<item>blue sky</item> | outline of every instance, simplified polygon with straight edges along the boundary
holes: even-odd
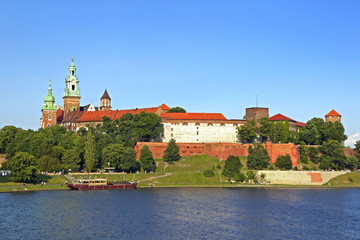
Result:
[[[360,132],[358,121],[360,114],[359,108],[360,70],[360,26],[360,1],[290,1],[286,0],[260,1],[45,1],[0,1],[0,128],[6,125],[38,129],[44,97],[47,93],[48,79],[52,80],[56,104],[61,105],[65,85],[64,80],[73,55],[80,82],[81,106],[92,102],[97,106],[104,89],[108,89],[113,108],[122,109],[157,106],[165,103],[171,107],[180,105],[190,112],[221,112],[228,118],[242,118],[245,114],[245,108],[255,106],[257,94],[260,106],[270,108],[270,115],[281,113],[296,120],[305,122],[314,117],[322,117],[333,108],[342,115],[346,132],[349,136]]]

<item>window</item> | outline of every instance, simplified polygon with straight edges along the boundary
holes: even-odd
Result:
[[[173,137],[173,133],[171,133],[171,137]]]
[[[52,118],[52,116],[50,114],[48,117],[48,120],[51,120]]]
[[[199,135],[199,131],[197,131],[197,135]]]
[[[199,129],[199,127],[196,128]]]
[[[173,128],[171,128],[171,131],[173,131]]]
[[[75,90],[75,85],[72,85],[72,90]]]
[[[50,123],[49,124],[48,122],[47,127],[50,127]]]
[[[74,75],[74,70],[72,70],[72,75]]]

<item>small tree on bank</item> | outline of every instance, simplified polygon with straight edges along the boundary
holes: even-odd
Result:
[[[289,154],[287,154],[284,156],[285,155],[279,156],[278,157],[275,163],[275,166],[281,169],[292,169],[293,165],[292,164],[291,158]]]
[[[270,164],[270,157],[266,149],[260,144],[255,144],[252,146],[250,145],[248,150],[249,152],[247,166],[249,169],[253,169],[257,170],[266,169]]]
[[[140,161],[141,167],[142,167],[144,171],[150,171],[154,170],[154,164],[155,164],[154,160],[153,155],[148,146],[146,145],[141,149],[140,154]]]
[[[240,161],[239,157],[230,155],[227,159],[225,163],[224,169],[222,174],[227,177],[232,178],[239,174],[240,170],[242,167],[242,165]]]
[[[169,142],[167,147],[164,152],[163,159],[165,162],[169,162],[171,165],[174,161],[178,161],[180,160],[179,147],[177,145],[175,140],[173,139],[172,138]]]

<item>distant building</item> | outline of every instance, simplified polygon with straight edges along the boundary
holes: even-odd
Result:
[[[287,125],[290,132],[298,132],[301,130],[299,129],[306,126],[306,124],[305,123],[299,122],[292,119],[281,114],[277,114],[269,118],[269,121],[276,123],[280,123],[279,122]]]
[[[163,142],[169,142],[171,138],[175,139],[177,142],[199,143],[234,143],[238,142],[237,133],[237,127],[246,123],[246,120],[228,120],[220,113],[165,113],[161,114],[164,130]]]
[[[333,109],[334,110],[332,110],[327,114],[325,116],[325,121],[328,122],[341,122],[341,115]]]
[[[245,120],[249,121],[250,120],[257,120],[264,117],[268,118],[269,116],[269,109],[267,108],[255,107],[251,107],[253,108],[246,108],[246,111]]]

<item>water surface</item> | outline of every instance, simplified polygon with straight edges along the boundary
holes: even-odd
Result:
[[[90,191],[84,192],[74,191],[21,192],[0,194],[0,233],[1,239],[328,239],[360,239],[360,189],[266,189],[244,188],[165,188],[158,189],[115,190],[107,191]]]

